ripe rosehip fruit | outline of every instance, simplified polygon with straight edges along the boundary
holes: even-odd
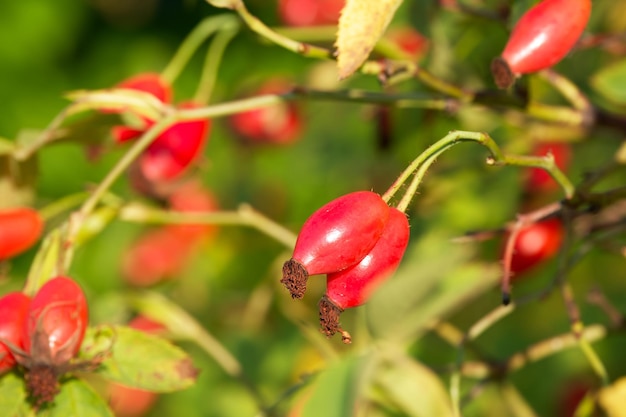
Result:
[[[219,206],[214,195],[198,181],[189,181],[178,188],[168,196],[169,209],[173,211],[192,213],[209,213],[218,210]],[[218,229],[215,225],[207,224],[190,224],[186,225],[169,225],[170,230],[194,241],[202,238],[207,239],[215,235]]]
[[[364,304],[376,288],[392,275],[399,265],[408,244],[410,227],[406,215],[395,208],[391,208],[388,221],[379,240],[367,255],[356,265],[342,271],[327,274],[327,291],[319,303],[321,330],[329,337],[341,330],[339,326],[339,316],[343,310]],[[346,332],[342,332],[344,336],[344,342],[349,343],[350,339]]]
[[[566,171],[570,163],[572,153],[569,144],[556,142],[554,143],[541,143],[537,145],[533,151],[533,155],[538,156],[544,156],[550,153],[553,155],[555,163],[562,171]],[[537,168],[531,168],[528,172],[524,188],[529,193],[533,193],[537,191],[551,191],[558,188],[558,184],[545,170]]]
[[[144,152],[139,161],[140,167],[145,178],[151,181],[168,181],[177,177],[190,166],[202,151],[210,126],[210,121],[206,119],[195,120],[180,122],[173,125],[160,134]],[[189,103],[179,106],[183,108],[196,108],[196,104]]]
[[[270,106],[234,114],[228,119],[230,127],[237,137],[246,143],[271,144],[287,144],[292,143],[299,138],[302,130],[302,117],[296,104],[291,101]],[[275,79],[267,82],[259,89],[255,91],[256,95],[284,93],[290,89],[286,81]]]
[[[5,295],[0,299],[0,374],[9,370],[17,363],[11,350],[13,348],[24,349],[24,334],[23,329],[31,299],[21,292],[13,292]]]
[[[34,296],[29,307],[27,319],[24,326],[25,336],[24,347],[34,360],[54,365],[66,363],[77,354],[81,346],[88,323],[88,310],[86,298],[80,286],[73,280],[67,277],[59,276],[47,281]]]
[[[544,0],[534,6],[525,13],[516,24],[500,58],[496,58],[492,64],[492,70],[497,85],[501,88],[506,88],[513,84],[515,76],[538,71],[553,66],[565,57],[580,37],[589,19],[591,11],[591,0]]]
[[[324,205],[310,216],[305,222],[298,236],[292,258],[284,264],[282,282],[290,292],[293,298],[302,298],[306,289],[306,282],[309,275],[326,274],[340,271],[357,264],[367,255],[378,241],[388,220],[390,208],[378,194],[368,191],[360,191],[344,195]]]
[[[138,238],[125,253],[122,262],[122,276],[125,281],[134,286],[143,287],[154,285],[179,274],[184,267],[189,255],[193,242],[168,228],[152,229]]]
[[[511,262],[511,266],[512,280],[521,277],[524,272],[530,270],[544,261],[553,257],[559,250],[563,237],[564,232],[561,220],[557,218],[551,218],[523,227],[519,232],[514,243],[514,250]]]
[[[335,25],[339,22],[340,13],[345,4],[345,0],[279,0],[279,15],[284,24],[288,26],[308,26]]]
[[[36,210],[28,208],[16,208],[0,211],[0,260],[4,260],[17,255],[25,251],[35,244],[41,235],[43,228],[43,221]]]

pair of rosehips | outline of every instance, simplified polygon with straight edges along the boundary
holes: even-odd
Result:
[[[56,277],[46,282],[32,298],[21,292],[12,292],[0,298],[0,373],[8,372],[18,364],[26,368],[26,376],[27,388],[36,406],[52,401],[59,390],[58,379],[64,374],[72,370],[81,368],[84,364],[75,364],[70,362],[77,354],[82,343],[88,323],[88,310],[85,296],[79,285],[68,277]]]
[[[290,292],[292,297],[299,299],[303,297],[309,275],[327,274],[327,289],[319,304],[322,330],[328,337],[340,331],[346,344],[350,342],[349,334],[339,327],[339,316],[344,309],[359,306],[366,302],[373,290],[396,270],[406,249],[409,238],[409,224],[406,215],[397,209],[389,206],[377,193],[366,191],[359,191],[342,196],[326,204],[311,215],[304,224],[299,234],[292,257],[284,264],[282,282]]]

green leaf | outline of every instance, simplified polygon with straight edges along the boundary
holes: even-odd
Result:
[[[626,417],[626,409],[623,404],[626,404],[626,377],[621,377],[610,385],[601,389],[598,394],[598,401],[601,407],[609,417]]]
[[[56,397],[52,405],[41,410],[37,415],[43,417],[67,417],[71,416],[90,417],[114,417],[105,400],[99,395],[85,382],[79,379],[73,378],[64,382],[59,393]]]
[[[5,375],[0,378],[0,410],[2,410],[2,415],[8,417],[25,417],[35,415],[28,402],[23,378],[12,372]]]
[[[15,144],[11,141],[5,138],[1,137],[0,138],[0,155],[4,155],[11,154],[14,150],[15,148]]]
[[[349,417],[355,415],[355,404],[359,398],[361,389],[366,383],[360,378],[363,369],[363,365],[367,362],[367,358],[363,356],[350,356],[332,364],[318,375],[313,383],[309,400],[304,405],[301,416],[304,417]]]
[[[193,385],[196,381],[197,371],[192,362],[191,358],[181,349],[175,346],[166,340],[128,327],[118,326],[97,328],[89,328],[81,349],[81,357],[93,358],[102,353],[107,353],[98,370],[99,374],[106,379],[131,387],[157,392],[170,392],[184,389]]]
[[[604,67],[591,77],[591,85],[596,91],[607,99],[617,104],[626,105],[626,58],[625,58],[613,64]]]
[[[411,340],[424,332],[432,321],[447,316],[490,288],[495,285],[501,274],[498,266],[469,261],[473,251],[468,246],[452,243],[446,236],[431,234],[423,237],[405,256],[406,262],[395,276],[383,285],[366,307],[366,319],[371,332],[375,337],[403,341]]]
[[[114,220],[118,212],[118,208],[110,206],[103,206],[88,215],[88,216],[81,224],[81,226],[76,235],[76,245],[79,246],[85,243],[102,232],[107,225],[113,220]]]
[[[452,417],[453,413],[447,391],[439,378],[428,368],[401,353],[397,353],[389,358],[376,372],[376,382],[382,389],[394,405],[402,410],[403,414],[412,417]]]
[[[337,62],[340,80],[346,78],[353,74],[365,61],[384,32],[394,15],[402,0],[347,0],[340,17],[336,44],[337,48]]]

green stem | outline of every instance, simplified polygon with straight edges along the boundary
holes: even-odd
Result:
[[[218,70],[225,50],[227,46],[233,38],[238,33],[240,26],[239,21],[234,20],[227,24],[223,24],[221,29],[216,35],[208,50],[205,60],[204,66],[198,88],[194,97],[194,102],[201,104],[205,104],[209,102],[217,79]]]
[[[230,14],[221,15],[209,17],[200,22],[181,44],[176,53],[166,67],[161,73],[161,77],[170,84],[173,84],[195,52],[204,41],[215,32],[219,30],[231,28],[238,24],[237,18]]]
[[[293,40],[274,31],[253,15],[248,11],[243,2],[239,2],[235,7],[235,10],[251,30],[265,38],[284,48],[307,57],[317,58],[332,59],[332,51],[327,49],[304,43]]]
[[[577,111],[580,121],[580,125],[585,126],[589,126],[594,123],[595,115],[594,107],[584,93],[579,89],[577,85],[567,78],[551,69],[539,71],[537,75],[545,80],[553,86],[564,98],[568,100]]]
[[[578,337],[578,344],[581,350],[591,366],[595,373],[600,379],[603,385],[607,386],[611,383],[606,368],[596,352],[588,341],[582,337]]]
[[[242,204],[236,211],[223,211],[207,213],[200,213],[180,212],[161,210],[139,205],[130,205],[125,207],[121,210],[119,218],[124,221],[144,223],[165,224],[207,224],[230,225],[248,226],[256,229],[273,238],[287,247],[292,249],[295,244],[296,237],[292,232],[270,219],[266,217],[246,204]]]

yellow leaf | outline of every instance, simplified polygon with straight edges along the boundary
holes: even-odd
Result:
[[[347,0],[339,21],[338,33],[336,42],[339,77],[343,79],[353,74],[365,61],[385,30],[402,0]]]
[[[624,406],[626,403],[626,377],[622,377],[611,385],[604,388],[599,392],[599,403],[609,417],[626,417],[626,407]]]

